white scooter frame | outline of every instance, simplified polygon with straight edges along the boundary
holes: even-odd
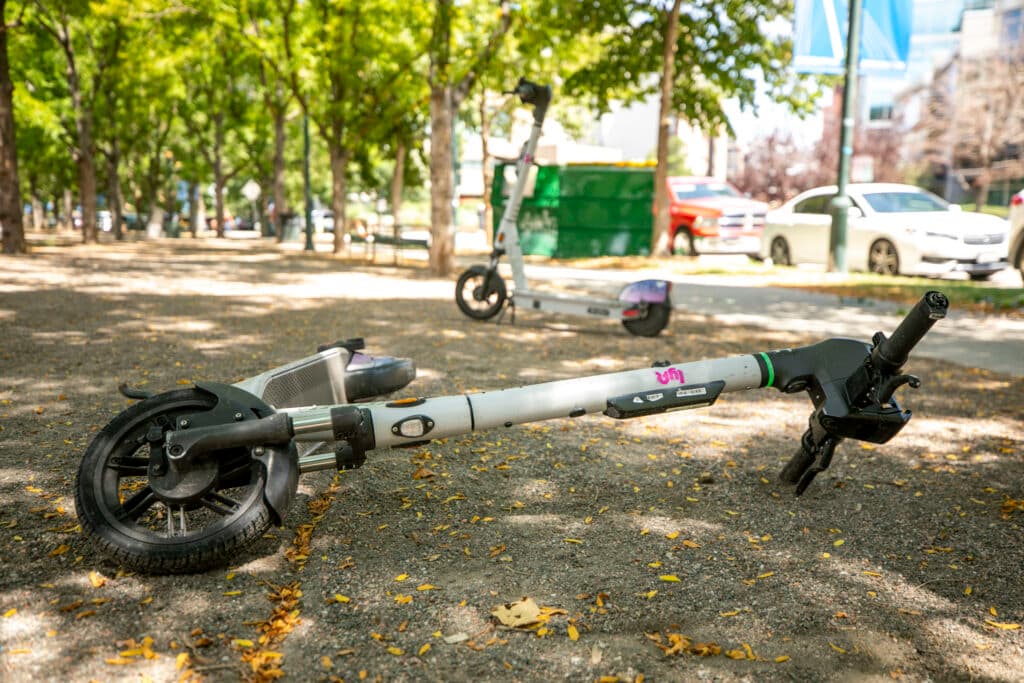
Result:
[[[456,289],[456,302],[463,313],[472,318],[485,320],[501,313],[506,302],[512,310],[512,322],[516,306],[559,314],[578,315],[622,321],[627,330],[638,336],[657,336],[668,323],[671,311],[670,295],[671,283],[664,280],[644,280],[627,285],[615,300],[540,291],[530,288],[527,279],[517,223],[529,173],[541,133],[543,121],[551,98],[551,88],[520,79],[513,93],[519,96],[522,102],[534,106],[534,120],[530,135],[516,164],[517,177],[502,217],[488,266],[474,265],[460,276]],[[512,270],[514,288],[511,294],[507,293],[505,283],[497,272],[499,260],[505,254]]]
[[[358,468],[375,449],[423,445],[437,439],[542,420],[600,413],[618,420],[713,405],[721,394],[770,387],[786,393],[806,392],[814,407],[796,452],[779,476],[799,494],[830,464],[838,444],[847,439],[885,444],[912,418],[893,397],[901,385],[919,386],[919,379],[901,372],[911,350],[948,309],[948,300],[940,292],[928,292],[888,338],[878,331],[870,343],[837,337],[803,347],[650,367],[477,393],[349,404],[346,378],[350,349],[335,345],[315,355],[232,385],[206,382],[152,396],[128,407],[97,433],[81,461],[76,487],[76,509],[85,535],[114,560],[135,570],[160,573],[201,571],[233,561],[273,523],[281,523],[295,495],[300,473],[324,469]],[[361,365],[371,378],[402,380],[400,364]]]

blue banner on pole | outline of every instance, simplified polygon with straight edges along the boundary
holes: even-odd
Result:
[[[794,25],[794,66],[798,72],[840,74],[845,71],[845,49],[848,30],[849,0],[796,0],[796,13]],[[912,0],[861,0],[863,4],[863,12],[859,67],[859,73],[873,73],[903,71],[907,69],[911,30]]]

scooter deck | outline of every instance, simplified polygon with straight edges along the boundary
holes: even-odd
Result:
[[[568,314],[580,314],[621,320],[626,318],[625,311],[636,308],[636,303],[592,297],[583,297],[558,293],[519,289],[512,295],[512,301],[518,306],[529,309]]]

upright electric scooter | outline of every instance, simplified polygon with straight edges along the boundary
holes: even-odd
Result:
[[[671,282],[653,279],[635,282],[626,286],[615,300],[592,298],[540,291],[530,288],[527,282],[517,223],[528,176],[552,94],[551,88],[521,79],[511,94],[518,95],[522,103],[533,106],[534,122],[528,139],[517,162],[517,178],[505,208],[488,265],[473,265],[459,276],[456,287],[456,301],[462,313],[474,319],[487,320],[501,313],[506,303],[511,308],[513,322],[516,305],[532,310],[618,320],[634,335],[650,337],[657,336],[668,324],[672,308],[669,297]],[[514,290],[510,293],[497,269],[502,255],[507,255],[513,274]]]
[[[837,338],[802,347],[649,367],[484,392],[350,404],[349,390],[364,396],[400,386],[414,370],[400,358],[351,362],[353,353],[344,343],[233,385],[205,382],[148,397],[127,408],[96,434],[80,464],[76,487],[76,509],[84,534],[115,561],[135,570],[158,573],[199,571],[238,560],[240,551],[258,540],[272,523],[281,524],[295,495],[300,473],[326,469],[352,469],[361,466],[371,450],[415,446],[437,439],[542,420],[600,413],[619,420],[712,405],[724,393],[770,388],[786,393],[806,392],[814,406],[796,452],[779,477],[799,494],[829,465],[838,446],[846,438],[882,444],[894,437],[912,417],[895,400],[894,392],[903,385],[919,386],[919,379],[901,372],[912,348],[947,311],[948,301],[940,292],[928,292],[888,338],[878,331],[870,342]]]

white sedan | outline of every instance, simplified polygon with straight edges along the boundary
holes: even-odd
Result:
[[[871,183],[848,184],[848,194],[852,202],[848,223],[846,253],[848,269],[886,274],[942,275],[953,272],[966,272],[972,280],[982,280],[1007,267],[1009,222],[994,216],[963,211],[931,193],[912,185]],[[830,202],[836,193],[835,185],[808,190],[768,214],[761,244],[760,256],[780,265],[827,264],[829,255],[831,226]]]

